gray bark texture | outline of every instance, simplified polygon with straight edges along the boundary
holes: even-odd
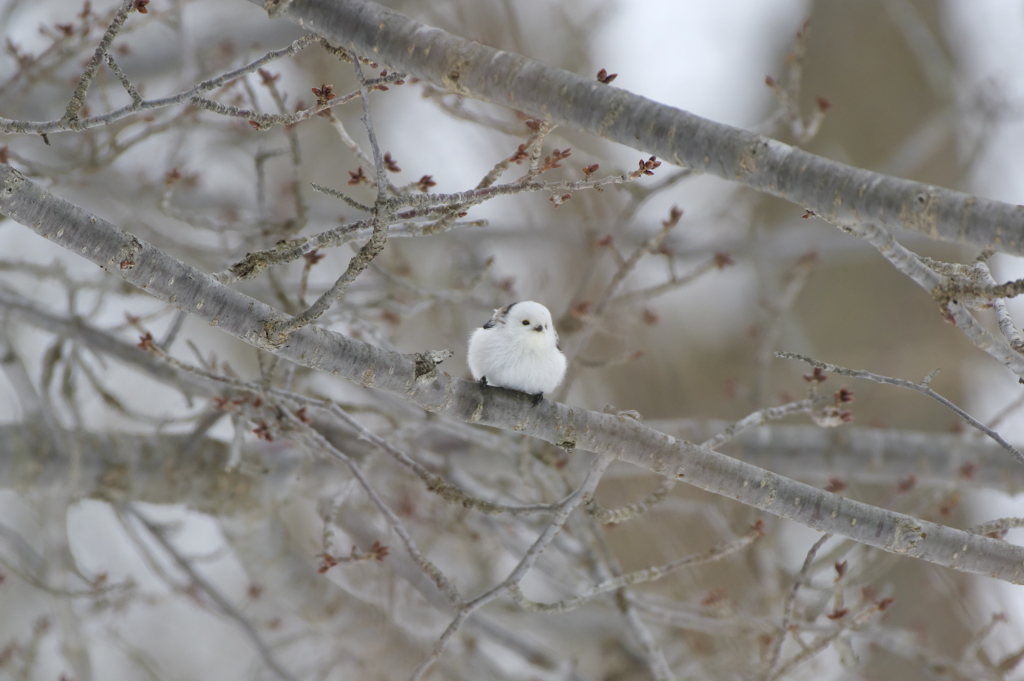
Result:
[[[291,2],[251,2],[267,6],[273,16],[282,16],[353,51],[458,94],[501,105],[653,154],[677,165],[726,179],[789,201],[837,225],[871,223],[923,233],[930,237],[1024,255],[1024,207],[851,167],[750,132],[705,119],[612,86],[427,26],[368,0],[295,0]]]
[[[489,388],[442,373],[422,358],[384,350],[334,332],[308,326],[291,333],[281,345],[273,344],[266,337],[267,324],[285,318],[282,312],[223,285],[202,272],[46,190],[9,166],[0,165],[0,212],[44,237],[87,259],[128,282],[247,343],[309,368],[329,372],[368,387],[392,393],[426,410],[451,419],[523,433],[566,449],[613,455],[626,462],[819,530],[849,537],[861,543],[969,573],[980,574],[1019,584],[1024,583],[1024,547],[925,521],[832,494],[694,444],[671,437],[629,417],[595,412],[546,401],[534,407],[529,395]]]

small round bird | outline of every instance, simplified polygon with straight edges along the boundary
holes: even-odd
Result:
[[[482,384],[516,390],[532,395],[536,404],[561,383],[566,371],[567,361],[558,344],[558,338],[549,310],[542,304],[532,301],[510,303],[495,311],[491,319],[470,336],[468,351],[468,364],[474,378]]]

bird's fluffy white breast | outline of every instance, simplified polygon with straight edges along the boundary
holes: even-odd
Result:
[[[521,391],[530,394],[547,393],[553,390],[562,382],[566,369],[566,359],[548,334],[518,334],[503,326],[496,326],[489,329],[479,328],[470,337],[467,362],[476,381],[486,376],[487,384]]]

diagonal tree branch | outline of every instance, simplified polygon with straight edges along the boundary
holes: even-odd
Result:
[[[966,484],[1014,493],[1024,489],[1024,467],[1006,457],[1000,447],[985,440],[966,440],[953,434],[852,427],[828,429],[807,425],[765,425],[741,433],[735,440],[730,453],[737,458],[769,464],[777,473],[807,481],[892,485],[912,478],[918,487]],[[80,319],[64,317],[41,308],[36,302],[0,288],[0,311],[23,322],[57,335],[72,336],[92,351],[112,357],[143,374],[191,394],[208,397],[222,394],[225,386],[185,370],[106,331],[94,327]],[[66,462],[41,454],[48,446],[45,432],[26,433],[18,423],[0,429],[0,483],[17,487],[38,476],[48,480],[64,479]],[[732,424],[724,421],[705,419],[678,419],[645,422],[655,429],[681,439],[702,442],[720,435]],[[127,434],[113,435],[113,441],[86,445],[80,433],[75,437],[85,459],[88,452],[110,453],[114,460],[125,462],[140,458],[148,445]],[[74,496],[107,496],[101,485],[90,483],[80,473]],[[192,504],[192,486],[179,497],[170,491],[163,502]],[[349,449],[369,436],[346,432]],[[177,451],[189,445],[188,438],[172,440],[169,451]],[[140,454],[116,454],[122,446],[137,447]],[[47,466],[57,466],[52,475],[38,470],[39,463],[45,460]],[[223,469],[226,456],[213,465],[211,472]],[[133,495],[131,500],[154,501],[148,497]],[[14,453],[18,451],[28,452],[22,461]],[[216,447],[214,443],[202,440],[203,447]],[[200,500],[215,500],[201,492]],[[213,461],[208,455],[200,459]]]
[[[1009,253],[1024,254],[1024,207],[858,169],[817,156],[763,136],[695,116],[626,91],[518,55],[495,49],[420,23],[368,0],[249,0],[333,41],[456,93],[516,109],[554,123],[585,131],[657,156],[684,167],[730,180],[794,203],[838,224],[869,223],[921,232],[938,239],[994,248]]]
[[[548,402],[533,407],[530,397],[504,389],[489,388],[439,372],[425,355],[405,355],[383,349],[310,325],[292,333],[280,347],[272,347],[263,333],[266,324],[286,317],[280,311],[221,284],[209,276],[43,188],[9,166],[0,164],[0,212],[151,294],[252,345],[299,364],[395,394],[424,409],[450,418],[526,434],[570,450],[577,449],[608,455],[813,528],[837,534],[897,554],[914,557],[965,572],[985,575],[1015,583],[1024,583],[1024,548],[857,502],[784,477],[689,442],[678,440],[627,417],[579,409]]]

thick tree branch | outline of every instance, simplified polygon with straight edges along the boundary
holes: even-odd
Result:
[[[1006,457],[1001,448],[982,439],[965,440],[961,435],[872,428],[844,427],[836,430],[807,425],[766,425],[743,432],[727,446],[728,453],[736,458],[757,463],[789,477],[825,484],[831,481],[885,485],[905,483],[912,477],[918,487],[941,486],[959,483],[1001,490],[1014,495],[1024,489],[1024,467]],[[56,335],[73,337],[92,351],[112,357],[155,379],[198,396],[220,395],[225,387],[180,369],[157,356],[81,320],[65,318],[45,310],[31,300],[0,289],[0,310]],[[723,433],[730,422],[706,419],[647,420],[647,424],[678,439],[703,442]],[[14,443],[0,428],[0,462],[5,461],[4,445]],[[425,438],[436,422],[425,421],[417,427]],[[29,450],[44,445],[25,442]],[[13,480],[0,470],[0,480]],[[79,496],[90,496],[90,491],[76,491]],[[402,418],[412,418],[414,406]],[[173,503],[189,503],[184,498]]]
[[[981,574],[1016,583],[1024,583],[1024,548],[843,498],[696,445],[675,439],[627,417],[589,411],[549,402],[533,406],[530,396],[495,388],[486,388],[435,370],[418,369],[416,358],[378,348],[311,325],[293,332],[281,347],[271,347],[263,332],[266,324],[286,317],[282,312],[218,283],[213,278],[53,194],[9,166],[0,164],[0,212],[153,295],[252,345],[302,365],[396,394],[424,409],[450,418],[527,434],[569,450],[578,449],[614,456],[636,465],[822,531],[840,534],[862,543],[970,573]]]
[[[837,224],[870,223],[921,232],[935,238],[1024,255],[1024,207],[1008,204],[847,166],[747,131],[710,121],[611,86],[512,53],[501,51],[420,23],[368,0],[250,0],[332,41],[456,93],[516,109],[557,124],[585,131],[657,156],[684,167],[711,174],[793,202]]]

